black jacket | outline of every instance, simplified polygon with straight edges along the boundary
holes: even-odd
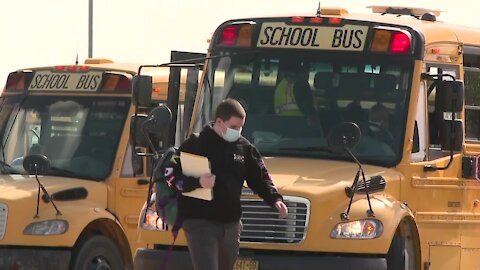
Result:
[[[214,221],[229,222],[239,221],[241,214],[240,196],[245,179],[249,187],[271,206],[278,200],[283,200],[274,185],[262,159],[257,149],[246,139],[242,137],[234,143],[227,142],[216,133],[211,125],[207,125],[198,136],[193,135],[180,146],[179,151],[205,156],[210,161],[211,171],[216,177],[213,192],[213,199],[209,201],[183,196],[179,196],[179,215],[182,219],[193,218],[201,218]],[[189,177],[182,174],[180,159],[176,155],[175,162],[171,163],[171,169],[167,168],[167,181],[180,192],[188,192],[200,187],[199,178]]]

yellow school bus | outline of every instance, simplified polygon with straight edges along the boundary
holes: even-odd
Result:
[[[136,154],[132,149],[145,147],[140,144],[133,144],[130,132],[133,118],[140,121],[149,107],[136,108],[132,102],[132,78],[138,71],[139,65],[115,63],[107,59],[88,59],[82,64],[49,66],[21,69],[10,73],[0,97],[0,136],[1,140],[0,175],[0,269],[69,269],[76,270],[99,269],[133,269],[133,256],[137,248],[145,245],[137,240],[137,223],[139,212],[147,194],[148,176],[148,160]],[[153,82],[150,93],[154,107],[165,101],[169,72],[157,72],[152,74]]]
[[[281,17],[247,18],[225,21],[213,34],[197,96],[189,133],[197,132],[213,118],[216,105],[226,97],[237,98],[246,107],[247,117],[242,134],[254,144],[263,155],[271,176],[289,208],[288,219],[279,219],[275,210],[267,206],[246,186],[242,193],[242,218],[241,249],[235,270],[314,269],[420,269],[429,270],[480,269],[480,162],[480,29],[448,24],[438,20],[441,16],[438,10],[404,7],[372,6],[370,14],[353,14],[342,8],[320,8],[308,15]],[[135,264],[140,269],[152,269],[168,256],[170,269],[191,269],[185,237],[181,233],[171,255],[165,256],[172,240],[170,232],[164,231],[150,208],[144,207],[143,211],[152,217],[139,220],[140,237],[149,247],[137,250]]]

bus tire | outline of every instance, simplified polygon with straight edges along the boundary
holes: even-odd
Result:
[[[95,235],[81,242],[79,246],[73,250],[71,266],[70,270],[88,270],[92,269],[105,270],[116,270],[125,269],[125,267],[122,258],[118,249],[114,242],[110,239],[101,235]]]
[[[393,237],[392,242],[388,251],[386,259],[387,259],[387,270],[403,270],[418,269],[416,264],[417,260],[415,252],[415,247],[412,237],[406,237],[402,235],[397,231]]]
[[[401,235],[397,232],[394,236],[391,243],[386,259],[387,259],[387,269],[390,270],[405,270],[405,243]]]

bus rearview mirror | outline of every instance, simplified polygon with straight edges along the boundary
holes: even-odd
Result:
[[[439,112],[461,112],[463,108],[464,98],[464,85],[463,81],[455,80],[457,81],[446,81],[440,80],[437,84],[437,90],[436,94],[438,99],[440,99],[437,104],[441,107]]]
[[[135,75],[132,79],[132,100],[135,106],[148,107],[151,105],[152,99],[153,80],[151,76],[145,75]]]
[[[147,115],[143,114],[136,114],[138,115],[133,115],[130,122],[130,140],[131,144],[140,147],[148,148],[149,146],[148,140],[147,138],[142,131],[141,128],[143,125],[148,119]]]
[[[463,138],[464,137],[463,130],[463,125],[461,120],[444,120],[440,131],[441,149],[447,151],[455,151],[457,152],[462,150]]]

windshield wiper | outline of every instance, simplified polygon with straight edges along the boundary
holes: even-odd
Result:
[[[11,165],[6,162],[2,160],[0,160],[0,163],[3,168],[13,169]]]
[[[13,174],[17,174],[20,172],[14,168],[9,164],[6,162],[2,160],[0,160],[0,164],[1,170],[2,173]]]
[[[2,160],[0,160],[0,164],[2,173],[10,173],[12,168],[11,165],[10,165]]]
[[[52,172],[53,174],[57,176],[61,176],[72,177],[76,178],[79,176],[74,172],[69,170],[56,167],[53,167],[53,166],[49,168],[48,172]]]

